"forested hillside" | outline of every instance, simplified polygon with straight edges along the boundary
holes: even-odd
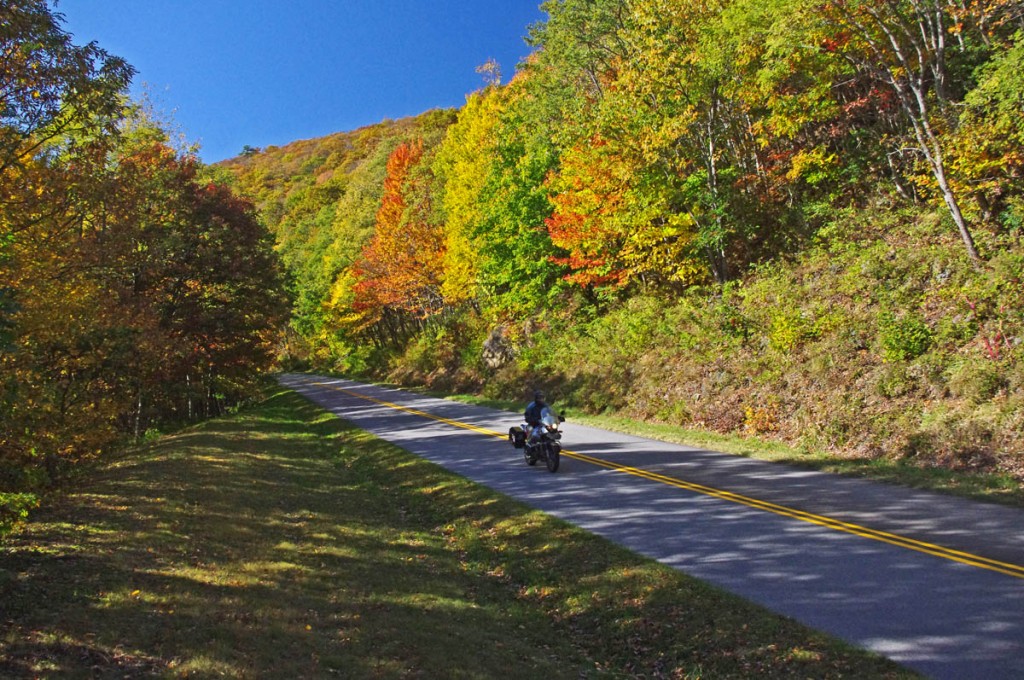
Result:
[[[295,301],[289,351],[321,365],[366,366],[358,346],[362,327],[354,314],[350,317],[352,273],[363,249],[376,232],[383,235],[386,228],[377,223],[385,191],[411,193],[417,189],[415,177],[388,178],[401,171],[403,162],[422,176],[428,164],[421,162],[424,154],[432,154],[456,112],[433,111],[413,119],[387,121],[355,131],[263,150],[250,149],[238,159],[220,166],[237,174],[237,189],[254,200],[268,226],[277,237],[278,250],[291,275]],[[391,260],[392,275],[422,270],[443,245],[409,241],[411,261]],[[412,326],[413,317],[381,309],[382,321],[369,335],[376,340],[392,323],[404,327]],[[408,238],[430,238],[415,232],[416,220],[408,219]],[[408,337],[408,330],[387,339],[393,345]],[[353,333],[345,334],[340,329],[344,323],[353,327]],[[395,206],[396,220],[403,219],[402,206]]]
[[[900,457],[931,465],[1007,471],[1024,478],[1024,252],[1020,240],[1024,217],[1024,9],[1016,0],[722,0],[552,0],[543,5],[550,18],[529,30],[535,53],[504,83],[495,64],[484,65],[487,82],[456,112],[436,111],[331,137],[248,153],[224,166],[261,208],[291,274],[297,301],[288,352],[292,360],[323,368],[519,399],[534,386],[544,386],[560,404],[724,431],[753,433],[849,455]]]
[[[36,493],[63,481],[75,465],[157,430],[219,413],[249,395],[260,372],[269,368],[288,309],[282,265],[252,205],[222,183],[212,181],[191,150],[175,148],[159,124],[125,97],[133,67],[94,44],[76,45],[45,0],[20,0],[0,4],[0,511],[0,530],[36,501]]]

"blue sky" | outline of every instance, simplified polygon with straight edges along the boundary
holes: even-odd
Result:
[[[95,41],[110,53],[124,58],[138,70],[131,93],[138,99],[145,90],[162,116],[171,118],[189,142],[199,142],[203,160],[210,163],[237,155],[244,146],[266,147],[343,131],[440,107],[461,107],[466,96],[484,83],[475,68],[492,58],[500,63],[506,82],[530,49],[524,41],[529,25],[546,17],[535,0],[62,0],[55,7],[66,19],[64,26],[78,44]]]

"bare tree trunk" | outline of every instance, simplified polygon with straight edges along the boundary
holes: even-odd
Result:
[[[136,442],[140,441],[141,432],[143,401],[143,394],[141,384],[137,385],[137,399],[134,428],[134,438]]]
[[[705,157],[703,161],[707,175],[706,184],[711,203],[712,213],[712,222],[716,231],[712,239],[705,246],[710,268],[718,284],[724,284],[728,276],[723,242],[725,233],[718,179],[716,132],[720,102],[717,87],[713,87],[706,119],[698,136],[702,137],[701,148]]]

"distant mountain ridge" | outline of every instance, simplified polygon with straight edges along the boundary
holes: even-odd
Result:
[[[437,115],[433,110],[417,116],[387,120],[348,131],[339,131],[320,137],[296,140],[280,146],[273,145],[262,148],[250,147],[238,156],[218,162],[214,166],[229,171],[247,195],[257,200],[257,207],[265,210],[270,202],[283,201],[306,186],[317,185],[358,172],[361,165],[372,160],[374,156],[382,152],[389,153],[400,141],[414,136],[425,120]]]

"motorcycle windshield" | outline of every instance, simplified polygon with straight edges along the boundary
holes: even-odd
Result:
[[[558,423],[557,415],[549,406],[542,409],[541,416],[541,422],[550,427],[554,426]]]

